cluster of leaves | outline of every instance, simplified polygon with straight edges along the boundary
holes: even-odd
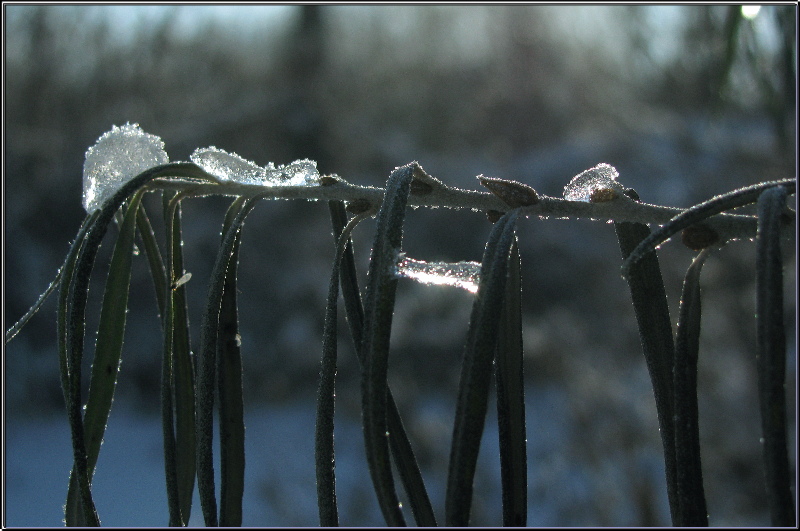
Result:
[[[65,511],[67,525],[100,525],[91,492],[91,481],[114,394],[122,348],[133,253],[137,234],[151,269],[164,333],[161,387],[165,472],[171,525],[187,525],[196,478],[205,523],[209,526],[241,526],[245,460],[241,362],[237,310],[237,269],[241,230],[246,216],[264,195],[243,195],[234,199],[223,222],[221,241],[211,277],[196,356],[191,355],[182,259],[180,202],[193,188],[214,180],[194,163],[172,163],[149,169],[125,184],[99,209],[87,216],[55,281],[28,314],[6,334],[6,342],[16,334],[49,293],[59,287],[58,328],[62,386],[71,430],[74,458]],[[618,221],[615,225],[655,397],[666,466],[666,481],[673,523],[682,526],[708,525],[701,469],[696,376],[701,318],[700,269],[711,250],[725,242],[707,224],[712,216],[749,204],[757,203],[757,292],[758,366],[766,477],[773,525],[792,525],[795,517],[790,487],[784,384],[786,348],[783,321],[782,235],[795,216],[786,206],[787,196],[796,193],[796,179],[764,183],[725,194],[681,212],[653,233],[644,222]],[[333,437],[337,359],[337,304],[341,292],[355,349],[361,366],[363,427],[367,461],[380,508],[388,525],[405,525],[392,465],[399,475],[417,525],[434,526],[438,522],[388,382],[388,359],[404,221],[410,199],[422,201],[443,183],[427,175],[416,162],[394,169],[380,201],[366,287],[362,300],[350,233],[359,221],[376,212],[370,200],[328,201],[336,242],[327,303],[317,412],[316,457],[318,505],[321,525],[338,525]],[[524,526],[527,522],[527,463],[520,290],[521,266],[515,231],[518,218],[543,200],[530,188],[514,181],[480,178],[505,208],[486,212],[494,224],[484,252],[464,349],[447,480],[444,523],[449,526],[468,526],[478,452],[485,427],[492,373],[496,381],[504,526]],[[88,288],[98,248],[116,214],[123,212],[105,290],[87,403],[82,408],[81,370]],[[655,247],[680,231],[687,246],[700,251],[685,276],[677,333],[673,332]],[[142,195],[169,180],[179,189],[167,187],[162,194],[167,246],[163,258],[142,203]],[[215,399],[219,402],[220,496],[216,496],[213,445]],[[592,195],[591,202],[604,203],[618,198],[615,189]],[[627,189],[623,195],[637,202],[636,191]]]

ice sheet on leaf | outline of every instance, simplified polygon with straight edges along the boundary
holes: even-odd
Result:
[[[612,189],[618,192],[622,193],[624,190],[621,184],[616,181],[619,174],[613,166],[605,163],[602,163],[585,171],[574,177],[564,189],[564,199],[572,201],[580,201],[589,202],[591,195],[594,190],[605,189]]]
[[[476,294],[478,289],[481,263],[475,262],[428,262],[416,260],[406,257],[405,253],[399,253],[395,269],[395,275],[399,278],[409,278],[426,284],[456,286]]]
[[[319,183],[319,174],[315,162],[307,159],[299,160],[287,165],[277,167],[271,162],[265,167],[261,167],[256,164],[237,155],[212,146],[207,148],[197,148],[190,157],[193,162],[221,181],[260,186],[311,186]]]
[[[164,144],[160,137],[144,132],[138,124],[127,123],[121,127],[115,126],[99,138],[93,146],[86,151],[83,178],[83,207],[90,213],[98,209],[125,184],[137,175],[146,170],[169,162],[168,156],[164,149]]]

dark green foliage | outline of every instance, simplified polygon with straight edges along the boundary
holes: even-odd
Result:
[[[390,445],[395,465],[405,489],[417,524],[421,526],[436,526],[436,520],[430,500],[414,453],[404,427],[390,388],[387,388],[387,427],[394,436],[390,438]],[[356,352],[363,370],[364,354],[360,347],[363,334],[364,313],[358,284],[352,247],[349,241],[345,248],[341,270],[341,280],[342,294],[345,304],[346,312]],[[341,202],[330,202],[330,208],[335,234],[340,233],[346,222],[346,212]]]
[[[397,253],[401,251],[403,223],[414,167],[410,164],[394,170],[387,183],[386,193],[377,218],[377,227],[370,260],[369,278],[364,305],[364,331],[360,347],[363,361],[362,388],[363,426],[368,464],[380,507],[389,526],[404,526],[405,522],[396,493],[389,457],[389,438],[395,436],[387,430],[387,381],[389,342],[397,281],[393,269],[397,260]]]
[[[764,191],[758,199],[758,214],[759,222],[757,242],[756,282],[756,307],[758,350],[757,356],[759,392],[762,425],[766,483],[773,526],[795,526],[795,513],[790,486],[790,470],[787,452],[786,401],[785,379],[786,373],[786,346],[783,305],[783,262],[781,252],[780,232],[786,203],[787,189],[781,185]]]
[[[112,256],[103,300],[92,368],[92,374],[83,422],[85,431],[90,480],[94,471],[113,399],[121,357],[126,319],[128,294],[130,282],[136,220],[143,193],[138,191],[133,197],[127,209]]]
[[[777,186],[784,186],[789,193],[795,193],[796,187],[796,179],[781,180],[761,183],[723,194],[685,210],[641,241],[628,255],[623,265],[623,274],[628,274],[633,264],[657,246],[678,232],[716,214],[756,202],[762,191]]]
[[[164,294],[163,326],[164,338],[162,361],[161,388],[162,425],[166,486],[170,519],[170,526],[183,526],[186,520],[182,517],[178,489],[177,454],[174,430],[174,413],[173,396],[174,380],[173,376],[174,354],[173,356],[176,313],[173,309],[175,305],[175,293],[179,290],[183,291],[183,287],[174,287],[176,276],[174,264],[175,244],[175,233],[177,229],[179,240],[180,229],[178,224],[177,209],[180,198],[180,193],[169,198],[164,196],[164,211],[166,222],[167,244],[167,269],[172,280],[163,284]],[[192,454],[194,448],[187,448],[187,453]]]
[[[500,317],[504,304],[510,250],[515,241],[514,228],[518,214],[517,210],[512,210],[497,221],[488,240],[481,265],[481,279],[471,314],[462,368],[450,459],[446,500],[446,525],[451,526],[466,526],[469,522],[475,470],[486,415],[491,369],[501,324]]]
[[[341,201],[336,207],[331,202],[330,208],[334,226],[335,252],[327,299],[323,337],[323,350],[320,374],[315,436],[315,464],[320,525],[327,527],[338,526],[338,512],[336,500],[335,479],[334,428],[335,394],[335,379],[337,359],[337,343],[339,280],[341,273],[341,264],[345,246],[352,246],[349,235],[345,233],[343,223],[337,223],[337,209],[345,210]]]
[[[708,520],[701,465],[700,448],[699,417],[697,399],[697,369],[701,321],[700,272],[709,252],[705,250],[699,253],[690,266],[685,277],[680,306],[680,313],[676,332],[674,367],[675,419],[676,482],[677,524],[688,526],[708,526]]]
[[[508,276],[501,318],[501,328],[498,333],[495,360],[498,426],[500,445],[501,472],[503,499],[503,526],[524,527],[527,522],[527,462],[525,414],[521,299],[521,271],[519,251],[515,240],[511,249],[508,267]]]
[[[235,198],[225,217],[201,324],[201,339],[196,365],[191,353],[183,261],[180,202],[189,192],[162,192],[167,244],[163,258],[141,200],[155,177],[208,177],[195,164],[179,163],[152,168],[133,179],[99,210],[87,216],[50,291],[60,284],[57,322],[62,385],[72,437],[74,462],[69,484],[65,514],[67,525],[99,525],[90,484],[113,400],[122,348],[136,232],[148,259],[164,334],[161,382],[162,419],[169,525],[182,527],[189,522],[195,477],[206,526],[241,526],[245,468],[242,376],[237,299],[237,272],[243,222],[261,196]],[[786,197],[795,192],[795,180],[764,183],[722,195],[689,209],[653,233],[643,223],[615,222],[645,359],[651,377],[665,458],[666,486],[674,526],[708,526],[701,460],[697,388],[701,322],[700,269],[717,242],[701,223],[710,216],[758,201],[757,278],[758,383],[762,418],[764,467],[773,525],[792,525],[795,515],[787,450],[786,363],[781,242],[793,214],[786,210]],[[335,245],[325,315],[315,437],[318,506],[321,525],[339,526],[335,478],[334,421],[338,339],[338,298],[341,291],[361,374],[363,430],[367,460],[377,500],[388,525],[406,525],[395,484],[394,471],[398,473],[418,526],[435,526],[437,522],[417,461],[388,383],[390,337],[398,281],[397,268],[409,195],[429,196],[445,185],[426,175],[415,161],[392,171],[378,215],[363,306],[350,234],[356,225],[375,211],[359,209],[348,222],[344,201],[329,201]],[[527,525],[528,489],[521,303],[521,264],[515,229],[520,210],[515,208],[504,214],[492,212],[495,223],[485,247],[466,340],[454,421],[445,502],[446,525],[469,525],[479,449],[484,432],[492,372],[496,379],[499,449],[504,526]],[[95,257],[110,222],[127,200],[106,283],[85,414],[82,407],[81,372],[88,285]],[[674,342],[665,288],[654,247],[680,230],[694,243],[705,242],[686,273]],[[218,391],[221,495],[216,495],[213,447],[213,409]],[[7,333],[7,342],[40,306],[47,291],[25,317]],[[492,180],[501,195],[506,194],[506,181]]]
[[[673,384],[673,360],[674,350],[668,304],[658,261],[655,253],[650,253],[631,266],[627,276],[645,358],[654,392],[659,426],[665,457],[667,489],[673,521],[676,524],[676,478],[675,445],[673,422],[674,391]],[[623,222],[614,224],[617,234],[623,259],[629,260],[632,252],[652,235],[645,224]],[[634,199],[639,200],[635,191],[629,190],[625,193]]]
[[[241,227],[247,214],[255,205],[256,199],[245,200],[241,198],[234,201],[226,218],[222,239],[211,278],[207,303],[201,326],[201,344],[197,367],[196,410],[197,420],[197,475],[201,504],[206,525],[216,527],[218,522],[213,463],[213,421],[214,389],[217,384],[217,352],[220,339],[227,336],[220,328],[224,291],[231,262],[238,244]],[[239,472],[233,471],[234,479],[223,474],[223,481],[227,483],[232,479],[237,483]],[[227,515],[232,509],[228,505],[232,500],[223,499]],[[232,407],[230,403],[221,403],[221,409]],[[243,454],[240,461],[233,466],[243,467]],[[237,392],[241,395],[241,387]],[[241,496],[237,501],[241,504]],[[240,512],[240,508],[232,512]]]
[[[82,340],[84,325],[82,320],[73,325],[69,320],[73,296],[70,290],[80,251],[85,243],[89,229],[101,213],[97,211],[86,218],[71,248],[62,271],[62,280],[59,292],[58,317],[59,355],[62,387],[72,438],[74,464],[69,483],[74,483],[78,486],[72,490],[75,496],[68,496],[65,512],[66,525],[100,525],[89,488],[89,475],[80,405],[80,363],[77,367],[78,377],[73,376],[76,371],[75,363],[69,352],[70,335],[79,334]],[[76,381],[79,386],[75,392]]]
[[[226,272],[220,309],[217,343],[217,368],[219,393],[221,482],[220,525],[226,527],[242,525],[242,500],[244,489],[244,473],[245,465],[244,442],[245,431],[244,420],[244,408],[242,392],[242,362],[240,348],[241,342],[238,329],[237,288],[237,272],[241,230],[237,230],[235,235]],[[234,221],[234,215],[238,214],[238,205],[230,207],[223,229],[223,235],[229,232]],[[243,209],[248,210],[254,206],[253,202],[244,202]]]
[[[177,447],[176,464],[177,498],[182,522],[185,526],[191,514],[192,494],[194,488],[196,465],[196,446],[194,365],[189,337],[189,324],[185,285],[173,287],[174,280],[184,275],[181,226],[181,211],[177,196],[171,199],[169,194],[164,194],[165,212],[168,234],[171,226],[171,246],[172,282],[165,283],[164,289],[167,301],[171,298],[172,354],[172,379],[171,386],[174,390],[175,412],[175,438]],[[170,206],[175,201],[174,211]],[[165,344],[165,353],[169,348]],[[169,359],[165,354],[164,361]]]

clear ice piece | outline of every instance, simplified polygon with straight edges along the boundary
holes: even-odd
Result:
[[[306,159],[294,161],[290,164],[277,167],[271,161],[263,168],[252,162],[241,157],[234,153],[230,153],[212,146],[207,148],[197,148],[190,157],[193,162],[221,181],[262,186],[310,186],[319,184],[319,174],[315,161]]]
[[[612,189],[621,193],[625,190],[616,180],[619,174],[613,166],[605,163],[601,163],[596,166],[585,171],[574,177],[565,188],[563,196],[565,200],[589,202],[592,191],[599,189]]]
[[[144,132],[138,124],[127,123],[121,127],[113,126],[111,130],[103,134],[86,152],[83,175],[83,205],[86,211],[91,213],[98,209],[126,183],[143,171],[169,162],[168,156],[164,149],[164,144],[160,137]]]
[[[308,159],[297,160],[287,165],[283,166],[278,170],[282,173],[282,178],[279,182],[280,185],[287,186],[313,186],[319,184],[320,175],[318,171],[316,162]]]
[[[428,262],[416,260],[406,257],[404,253],[399,253],[395,269],[395,275],[399,278],[409,278],[425,284],[455,286],[466,290],[472,293],[476,293],[478,289],[481,263],[466,261],[452,263],[448,262]]]
[[[212,146],[207,148],[197,148],[190,156],[190,160],[219,180],[247,184],[263,185],[267,178],[267,173],[265,169],[260,167],[254,163],[241,157],[234,153],[230,153]]]

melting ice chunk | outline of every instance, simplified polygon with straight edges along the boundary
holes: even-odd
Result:
[[[317,167],[316,162],[308,159],[296,160],[290,164],[277,168],[281,175],[273,185],[292,186],[311,186],[319,184],[320,176]]]
[[[606,163],[602,163],[585,171],[574,177],[564,189],[564,199],[572,201],[580,201],[589,202],[591,194],[594,190],[605,189],[611,189],[622,193],[624,189],[616,180],[618,173],[614,167]]]
[[[241,157],[234,153],[230,153],[212,146],[207,148],[197,148],[190,157],[193,162],[221,181],[262,186],[309,186],[319,184],[319,174],[315,162],[307,159],[299,160],[287,165],[277,167],[271,162],[265,167],[261,167],[252,162]]]
[[[160,137],[144,132],[138,124],[127,123],[120,127],[115,126],[99,138],[93,146],[86,151],[83,178],[83,207],[90,213],[98,209],[124,185],[135,176],[146,170],[169,162],[168,156],[164,149],[164,144]]]
[[[246,184],[262,184],[266,178],[266,170],[234,153],[230,153],[212,146],[207,148],[197,148],[190,156],[190,160],[221,181],[228,181]]]
[[[395,269],[395,275],[399,278],[409,278],[425,284],[444,285],[459,287],[476,294],[478,289],[481,264],[476,262],[457,262],[453,263],[443,262],[428,262],[416,260],[406,257],[404,253],[399,253]]]

